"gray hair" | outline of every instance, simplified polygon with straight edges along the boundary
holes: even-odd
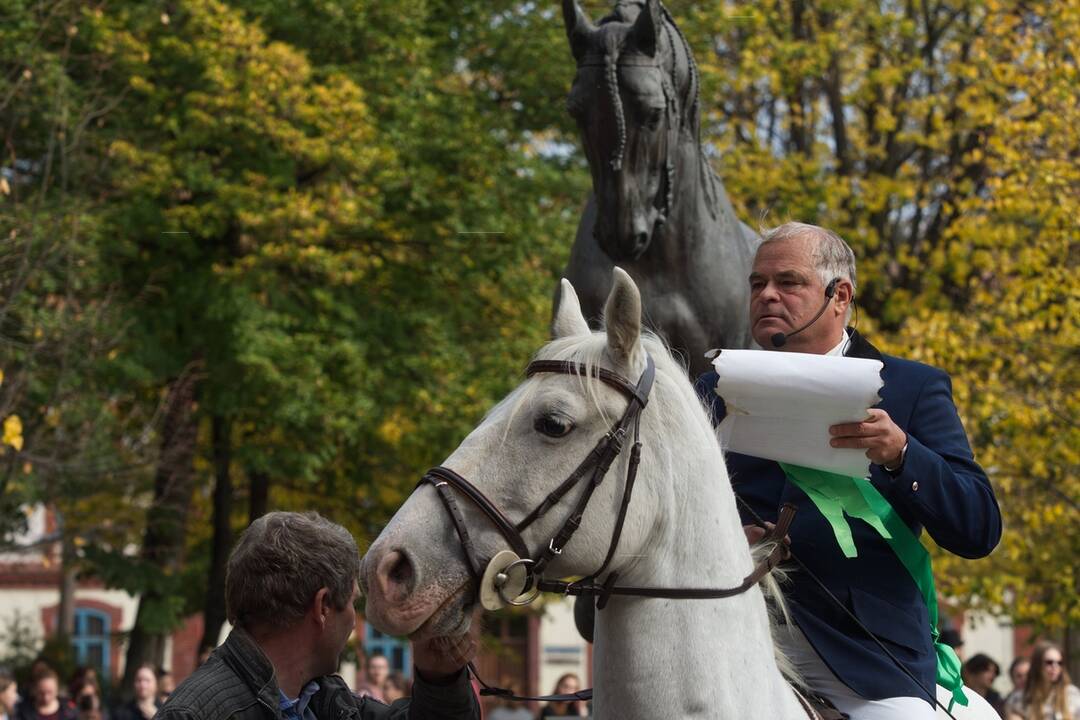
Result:
[[[328,601],[337,609],[343,609],[351,602],[359,573],[359,552],[354,539],[345,528],[322,517],[318,513],[272,512],[257,519],[242,534],[228,561],[225,586],[227,617],[232,624],[246,628],[285,629],[297,623],[309,609],[316,593],[324,587],[329,589]]]
[[[855,255],[847,243],[835,232],[818,226],[799,222],[789,222],[762,232],[762,245],[772,242],[797,239],[804,239],[812,241],[811,255],[814,266],[819,273],[823,286],[838,277],[848,281],[856,288],[856,266]]]
[[[762,231],[762,245],[772,242],[800,239],[810,240],[812,262],[819,275],[823,285],[827,285],[835,278],[846,280],[851,284],[853,291],[856,287],[856,262],[854,253],[848,244],[834,231],[814,225],[800,222],[788,222],[774,228]],[[850,304],[847,311],[847,319],[851,314]]]

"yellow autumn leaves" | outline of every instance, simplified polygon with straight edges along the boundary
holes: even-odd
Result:
[[[17,415],[11,414],[3,421],[2,436],[0,439],[0,454],[6,451],[4,446],[11,446],[17,451],[21,451],[23,446],[22,423],[20,419]],[[3,383],[4,375],[2,370],[0,370],[0,384]]]

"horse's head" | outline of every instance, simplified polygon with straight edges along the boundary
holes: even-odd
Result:
[[[691,105],[696,95],[696,77],[689,49],[657,0],[621,0],[612,14],[595,27],[574,0],[563,0],[564,22],[578,70],[567,100],[568,111],[577,121],[592,175],[597,207],[596,238],[602,249],[616,262],[641,257],[671,211],[674,176],[673,154],[682,128],[695,121]]]
[[[532,375],[487,414],[483,421],[447,459],[443,467],[468,480],[514,525],[531,514],[589,455],[629,407],[628,395],[590,376],[542,371]],[[367,618],[380,630],[418,640],[437,635],[452,635],[468,629],[478,586],[470,566],[484,564],[511,545],[488,517],[456,487],[456,503],[474,549],[469,556],[440,493],[448,490],[423,483],[400,509],[373,544],[364,559],[360,580],[367,597]],[[654,337],[641,335],[641,309],[639,291],[626,273],[616,268],[614,284],[605,307],[606,330],[593,334],[587,325],[572,287],[563,280],[558,312],[551,327],[555,339],[537,353],[536,360],[572,362],[613,372],[634,382],[642,375],[648,356],[655,358],[655,381],[647,404],[640,415],[641,437],[666,458],[685,443],[708,444],[711,432],[683,369]],[[632,427],[626,445],[588,501],[580,526],[561,554],[555,555],[543,574],[554,578],[594,573],[604,562],[615,531],[634,433]],[[672,505],[669,472],[648,452],[643,454],[633,498],[610,568],[624,571],[658,529],[655,514]],[[589,484],[586,477],[520,533],[530,555],[537,559],[570,516]],[[684,430],[697,414],[700,438]],[[679,412],[673,411],[672,396],[680,398]],[[677,418],[662,418],[665,411]]]

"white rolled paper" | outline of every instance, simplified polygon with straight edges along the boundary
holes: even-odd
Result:
[[[828,427],[835,424],[859,421],[867,417],[867,410],[879,402],[882,363],[876,360],[798,353],[757,350],[724,350],[712,361],[719,377],[715,392],[725,400],[728,414],[718,430],[725,450],[857,477],[869,477],[869,462],[863,449],[831,448]]]

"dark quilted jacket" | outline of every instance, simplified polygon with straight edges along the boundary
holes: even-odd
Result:
[[[247,633],[238,628],[232,631],[224,644],[215,651],[204,665],[178,686],[155,716],[155,720],[282,720],[279,704],[279,692],[270,662]],[[320,689],[311,699],[309,707],[320,720],[480,720],[479,708],[466,674],[463,670],[452,683],[444,686],[426,683],[418,675],[414,683],[412,699],[398,700],[391,707],[369,698],[360,698],[352,694],[340,676],[328,676],[317,678]]]

